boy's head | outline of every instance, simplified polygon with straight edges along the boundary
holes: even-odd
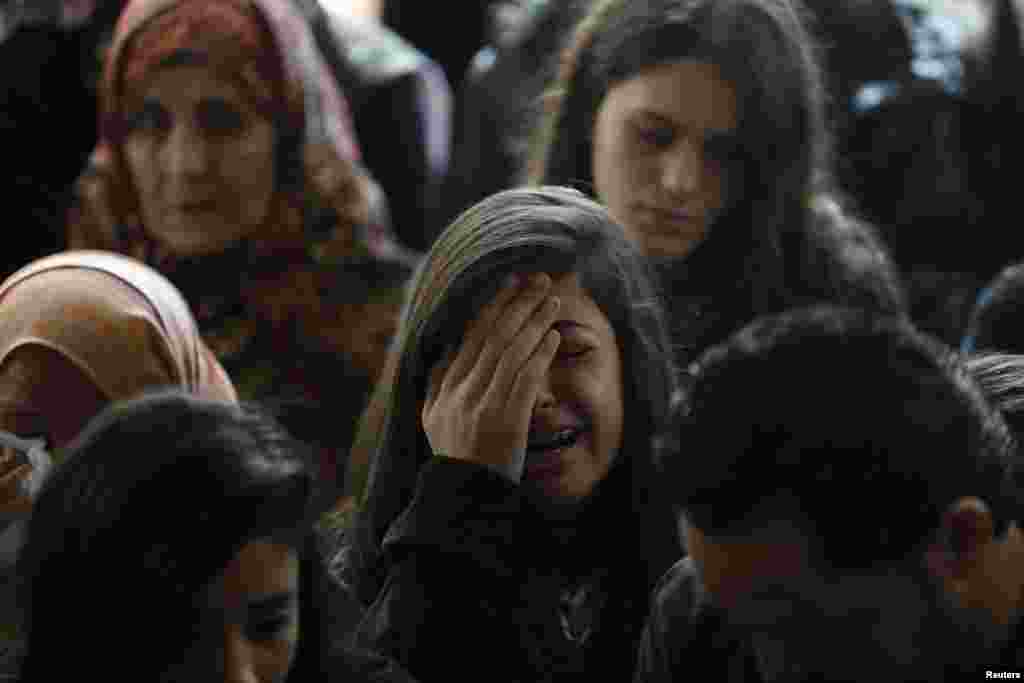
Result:
[[[1014,445],[1002,420],[990,409],[952,353],[915,331],[907,321],[843,309],[818,306],[757,321],[702,357],[688,399],[679,407],[662,465],[676,486],[688,546],[712,599],[734,622],[754,629],[766,669],[837,674],[831,667],[864,667],[854,678],[872,675],[876,665],[945,667],[950,637],[956,641],[955,662],[978,661],[1000,643],[1014,617],[1024,583],[1024,536],[1020,533]]]
[[[1024,308],[1024,263],[1015,263],[1003,268],[979,294],[972,310],[961,346],[965,352],[984,351],[993,351],[1018,354],[1024,352],[1024,336],[1020,331],[1020,321]]]

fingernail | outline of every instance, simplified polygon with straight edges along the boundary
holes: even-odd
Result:
[[[545,273],[537,273],[532,276],[532,280],[535,285],[540,288],[546,287],[550,284],[551,280],[549,276]]]
[[[549,297],[547,304],[549,308],[552,312],[556,311],[560,306],[560,299],[557,297]]]

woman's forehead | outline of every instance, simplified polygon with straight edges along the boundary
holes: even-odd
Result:
[[[600,333],[614,335],[610,322],[599,305],[583,285],[582,279],[578,273],[570,273],[560,276],[556,276],[553,280],[549,295],[558,297],[561,302],[559,313],[559,324],[565,328],[571,327],[568,323],[575,323]]]
[[[245,102],[237,83],[226,74],[222,74],[206,62],[177,62],[154,70],[141,85],[126,96],[128,102],[155,99],[161,102],[174,103],[196,102],[212,99],[225,100],[239,107]]]
[[[663,118],[674,124],[726,132],[733,130],[737,125],[738,104],[735,87],[715,63],[695,59],[679,59],[646,66],[610,86],[601,103],[616,106],[625,114]]]

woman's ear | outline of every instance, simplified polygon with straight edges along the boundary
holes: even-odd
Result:
[[[957,501],[944,516],[939,537],[926,552],[926,564],[931,573],[942,582],[947,594],[955,598],[959,606],[987,611],[998,623],[1009,623],[1020,607],[1024,593],[1024,535],[1016,524],[1011,524],[1003,537],[996,538],[993,516],[985,503],[978,498],[964,498]]]
[[[926,563],[929,570],[936,576],[947,582],[948,587],[960,593],[959,583],[970,580],[986,546],[994,540],[994,524],[991,512],[985,502],[975,497],[959,498],[943,516],[937,537],[926,550]]]

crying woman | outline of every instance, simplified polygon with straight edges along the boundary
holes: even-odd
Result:
[[[655,579],[680,552],[670,509],[664,504],[653,473],[651,436],[659,430],[675,386],[675,372],[659,305],[642,257],[602,206],[569,189],[544,187],[504,191],[487,198],[458,217],[436,241],[412,284],[389,367],[364,419],[363,443],[375,456],[351,546],[339,555],[339,577],[354,586],[369,609],[356,635],[362,645],[393,655],[421,680],[479,675],[490,680],[539,681],[572,675],[631,678],[634,651]],[[436,653],[449,650],[456,637],[459,654],[447,662]]]

